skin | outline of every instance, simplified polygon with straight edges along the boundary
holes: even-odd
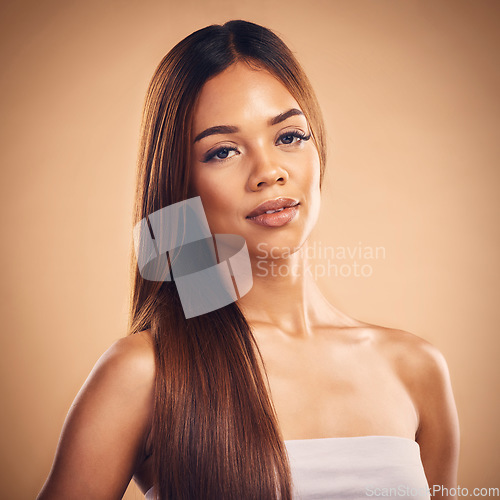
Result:
[[[281,83],[267,72],[239,62],[206,83],[196,103],[193,124],[193,137],[213,126],[230,125],[238,128],[237,132],[207,135],[192,145],[191,195],[201,197],[212,233],[240,234],[245,238],[253,267],[254,285],[238,302],[251,326],[264,360],[280,429],[285,440],[372,435],[391,435],[418,441],[429,486],[456,487],[459,446],[459,424],[447,366],[440,351],[426,341],[408,332],[368,324],[348,316],[329,304],[307,270],[308,263],[303,251],[320,209],[319,158],[313,141],[290,136],[291,130],[309,134],[308,122],[303,115],[294,115],[274,125],[269,124],[270,119],[300,106]],[[74,402],[64,426],[52,470],[38,499],[108,499],[121,498],[132,476],[144,493],[152,486],[149,431],[151,426],[155,361],[149,330],[116,341],[99,360]],[[272,228],[256,225],[245,217],[261,202],[283,196],[298,199],[300,204],[296,217],[282,227]],[[207,162],[207,155],[218,149],[220,153]],[[264,259],[263,245],[274,254]],[[294,272],[276,273],[275,265]]]

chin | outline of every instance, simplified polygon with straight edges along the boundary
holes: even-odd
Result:
[[[250,256],[255,258],[280,259],[286,258],[298,251],[306,241],[308,235],[303,233],[291,232],[285,235],[284,233],[278,234],[270,234],[266,236],[256,237],[250,237],[242,235],[246,240],[248,249]]]

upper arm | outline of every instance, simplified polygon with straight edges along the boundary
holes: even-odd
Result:
[[[455,496],[442,495],[444,488],[451,489],[457,487],[457,476],[460,434],[458,417],[452,389],[448,367],[445,359],[440,350],[420,338],[410,355],[412,359],[407,362],[407,369],[413,371],[413,386],[412,393],[419,416],[419,424],[416,436],[416,440],[420,446],[421,456],[429,487],[433,494],[433,498],[455,498]]]
[[[153,348],[144,339],[134,335],[117,340],[99,359],[76,397],[69,411],[64,424],[51,471],[38,499],[118,499],[122,497],[140,460],[145,437],[149,429],[153,402],[155,369]]]

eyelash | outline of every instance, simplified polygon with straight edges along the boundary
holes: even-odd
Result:
[[[309,140],[312,134],[306,135],[302,131],[296,130],[292,130],[286,132],[282,134],[278,137],[278,141],[290,136],[295,138],[300,139],[299,143]],[[202,161],[202,162],[206,163],[214,159],[219,152],[224,151],[237,151],[237,149],[233,147],[220,147],[213,151],[206,154]],[[230,158],[219,158],[215,161],[221,162],[226,160]],[[287,144],[283,144],[286,146],[290,146],[297,143],[292,143]]]

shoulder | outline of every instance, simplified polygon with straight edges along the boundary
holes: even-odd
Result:
[[[441,351],[435,346],[420,336],[401,329],[392,328],[368,323],[357,320],[353,321],[348,327],[352,333],[352,338],[356,340],[359,344],[369,348],[378,359],[389,364],[403,381],[412,386],[413,391],[438,382],[445,383],[449,378],[449,373],[447,363]]]
[[[115,341],[101,357],[98,363],[103,363],[111,370],[123,371],[125,376],[131,368],[134,376],[140,376],[150,378],[154,376],[155,368],[155,357],[152,339],[149,330],[140,332],[123,337]]]
[[[96,363],[76,397],[71,409],[75,414],[85,418],[97,418],[103,421],[108,417],[111,422],[115,418],[124,425],[136,428],[140,427],[144,429],[151,417],[155,379],[155,358],[153,346],[149,333],[145,331],[118,339],[103,353]],[[131,413],[127,416],[120,414],[124,407],[129,408]]]
[[[122,388],[128,392],[143,389],[153,385],[155,376],[155,356],[152,342],[148,331],[144,331],[118,339],[104,352],[95,365],[85,383],[85,389],[90,384],[108,386],[110,390]]]
[[[110,437],[115,433],[117,439],[125,433],[133,442],[140,459],[145,453],[146,441],[151,425],[154,401],[154,390],[156,373],[154,350],[148,332],[142,332],[118,339],[105,351],[96,363],[76,397],[70,409],[67,423],[82,435],[89,433],[94,426],[93,437],[102,431]]]
[[[360,345],[368,347],[373,356],[373,362],[383,362],[405,388],[417,413],[418,423],[414,440],[419,444],[421,457],[427,480],[429,485],[440,485],[447,488],[456,487],[460,442],[459,422],[448,365],[443,353],[435,346],[426,340],[412,333],[402,330],[363,323],[359,323],[353,330]]]
[[[402,376],[409,377],[418,377],[421,379],[432,379],[442,377],[448,375],[448,369],[446,361],[440,350],[435,346],[421,337],[407,331],[379,326],[369,325],[368,327],[370,331],[374,347],[382,353],[394,366]]]
[[[415,438],[420,447],[420,453],[429,485],[438,484],[451,488],[456,486],[460,440],[459,421],[447,362],[442,352],[435,346],[421,337],[407,331],[370,325],[366,325],[372,344],[377,352],[380,353],[406,388],[412,400],[418,416],[418,427]]]
[[[429,430],[433,432],[441,428],[441,435],[449,434],[449,438],[456,441],[458,437],[458,420],[452,388],[448,364],[442,352],[435,346],[421,337],[403,330],[379,327],[373,327],[374,342],[378,347],[401,381],[406,387],[413,401],[418,414],[419,422],[417,437],[426,435]]]
[[[142,332],[116,340],[97,361],[71,406],[63,426],[52,469],[38,498],[122,498],[133,473],[144,460],[146,439],[150,430],[153,406],[155,375],[155,357],[152,343],[147,333]]]
[[[117,339],[104,354],[114,361],[120,360],[142,362],[146,365],[154,361],[154,352],[153,343],[149,329]]]

